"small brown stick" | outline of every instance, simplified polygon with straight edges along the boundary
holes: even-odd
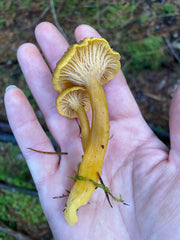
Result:
[[[110,141],[114,136],[113,133],[109,138]]]
[[[55,199],[67,197],[70,195],[68,194],[64,194],[60,196],[56,196],[52,198]]]
[[[56,26],[60,32],[64,37],[67,41],[67,37],[59,23],[57,17],[55,10],[54,1],[52,0],[50,0],[50,3],[52,15]]]
[[[178,62],[180,63],[180,58],[176,53],[173,48],[169,40],[164,36],[165,37],[163,37],[170,51],[174,57],[177,61]]]
[[[55,199],[67,197],[69,196],[70,192],[71,191],[67,190],[65,191],[69,194],[64,194],[60,196],[56,196],[52,198]]]
[[[32,239],[27,236],[19,232],[17,232],[13,230],[10,228],[9,228],[2,223],[0,221],[0,231],[2,231],[2,232],[7,234],[18,240],[30,240]]]
[[[107,192],[105,191],[104,190],[105,194],[105,195],[109,204],[111,208],[113,208],[112,204],[111,204],[109,196]],[[99,173],[97,172],[98,177],[101,184],[105,187],[105,185]]]
[[[61,155],[66,155],[69,153],[65,152],[50,152],[42,151],[31,148],[26,148],[28,149],[39,153],[48,154]]]

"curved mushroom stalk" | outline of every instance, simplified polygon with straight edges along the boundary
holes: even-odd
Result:
[[[86,150],[89,139],[90,133],[90,128],[88,118],[85,110],[84,107],[80,106],[78,106],[77,110],[76,108],[77,115],[78,113],[80,123],[81,131],[81,140],[84,153],[85,151]]]
[[[81,140],[83,148],[84,153],[89,139],[90,133],[90,128],[89,123],[86,112],[90,107],[90,100],[88,95],[86,89],[82,87],[77,86],[75,87],[69,88],[63,91],[57,98],[56,103],[56,107],[59,113],[60,114],[69,118],[79,118],[80,122],[81,130]]]
[[[87,86],[87,90],[89,94],[92,108],[92,124],[89,141],[78,172],[78,175],[87,178],[91,179],[98,184],[99,179],[98,178],[97,172],[101,174],[102,170],[103,162],[106,151],[109,138],[109,124],[108,111],[106,99],[103,89],[100,83],[96,79],[91,79],[91,84]],[[65,218],[69,225],[74,225],[78,220],[76,212],[79,207],[86,204],[89,200],[95,190],[95,186],[92,182],[88,181],[77,180],[72,188],[68,199],[67,204],[65,211]],[[101,99],[101,101],[98,100]]]

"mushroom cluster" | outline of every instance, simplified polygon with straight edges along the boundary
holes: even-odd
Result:
[[[70,47],[64,55],[59,61],[56,66],[53,77],[53,84],[55,89],[60,92],[60,95],[57,99],[56,105],[59,113],[68,117],[79,117],[81,126],[82,142],[84,153],[78,171],[78,175],[86,179],[90,179],[93,181],[85,181],[78,179],[72,188],[69,196],[65,210],[65,218],[69,225],[74,225],[78,220],[76,211],[80,206],[87,204],[95,190],[95,186],[92,182],[98,183],[99,180],[97,172],[101,175],[103,163],[109,138],[109,123],[108,110],[106,98],[102,85],[106,83],[114,77],[120,71],[120,56],[118,52],[113,51],[106,40],[102,38],[85,38],[84,40]],[[91,105],[92,113],[92,123],[90,131],[88,122],[86,112],[89,108]],[[80,100],[79,96],[83,96]]]

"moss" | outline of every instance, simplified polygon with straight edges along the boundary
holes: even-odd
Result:
[[[133,17],[133,13],[136,9],[137,5],[138,4],[133,1],[130,3],[120,3],[109,5],[104,9],[104,13],[102,17],[103,25],[104,25],[106,29],[111,29],[115,28],[119,26],[122,26],[129,22]]]
[[[175,11],[175,7],[174,6],[170,4],[165,4],[167,5],[164,5],[163,9],[166,14],[173,14]]]
[[[0,147],[3,151],[1,156],[0,157],[0,181],[2,181],[12,185],[33,189],[35,188],[27,165],[19,148],[10,143],[6,144],[0,143]]]
[[[1,221],[7,224],[12,228],[17,228],[21,227],[16,225],[21,225],[22,223],[27,225],[32,228],[35,224],[46,222],[46,219],[42,211],[38,198],[27,195],[20,193],[13,192],[15,193],[13,193],[7,190],[1,190],[0,203],[0,209],[1,209],[0,213],[0,217]],[[16,219],[20,219],[17,222]]]
[[[5,19],[4,18],[0,18],[0,29],[4,27],[5,25]]]
[[[3,11],[5,7],[6,1],[4,0],[5,1],[0,1],[0,11]]]
[[[38,197],[33,196],[19,192],[14,192],[6,190],[0,190],[0,221],[12,229],[19,231],[28,235],[34,232],[40,231],[37,228],[47,225],[46,219],[41,208]],[[27,189],[34,189],[35,187],[25,161],[18,147],[11,144],[6,144],[0,143],[0,149],[2,152],[2,156],[0,156],[0,181],[7,184],[11,184],[15,186],[24,187]],[[0,234],[0,238],[10,240],[14,238],[8,237],[4,234]]]
[[[60,20],[65,21],[63,20],[68,19],[72,18],[72,14],[75,15],[79,22],[87,24],[94,26],[94,17],[97,13],[99,10],[97,5],[93,3],[95,2],[93,1],[88,1],[70,0],[66,0],[63,5],[61,10],[62,11],[58,13],[58,1],[54,1],[55,5],[55,6],[57,9],[56,13],[58,16]]]
[[[135,70],[139,70],[143,68],[155,69],[159,68],[164,60],[162,49],[163,40],[161,37],[157,36],[152,36],[147,38],[146,38],[141,42],[136,43],[130,42],[127,46],[126,51],[127,55],[130,60],[130,70],[135,69]]]
[[[0,240],[15,240],[15,238],[1,231],[0,232]]]
[[[147,20],[148,22],[149,17],[147,15],[143,14],[140,16],[140,21],[141,27],[145,27]]]

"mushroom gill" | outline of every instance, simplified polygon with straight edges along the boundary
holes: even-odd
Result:
[[[89,110],[90,106],[90,102],[89,97],[85,88],[77,86],[70,88],[66,89],[57,97],[56,102],[56,107],[59,113],[60,114],[66,117],[71,118],[79,118],[80,122],[81,132],[82,144],[84,152],[85,151],[89,139],[90,131],[89,122],[86,113]]]

